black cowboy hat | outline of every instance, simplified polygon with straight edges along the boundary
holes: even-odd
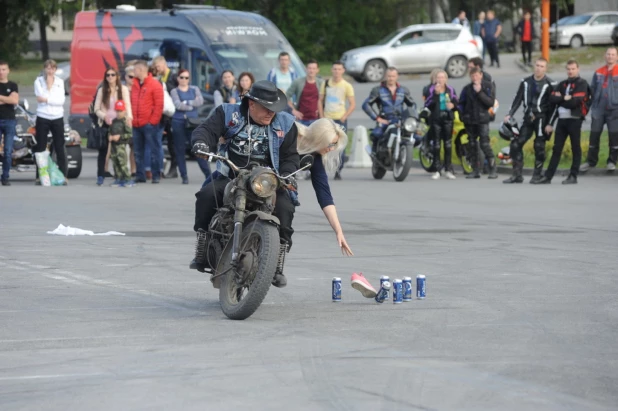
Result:
[[[249,91],[243,96],[252,100],[271,111],[276,112],[280,112],[287,108],[287,98],[284,92],[277,88],[274,83],[264,80],[254,82]]]

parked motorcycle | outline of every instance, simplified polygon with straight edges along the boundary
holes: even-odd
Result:
[[[196,256],[203,261],[208,261],[211,267],[216,267],[211,273],[211,280],[213,287],[219,289],[219,299],[223,313],[230,319],[242,320],[247,318],[255,312],[265,297],[278,267],[282,271],[288,244],[280,244],[278,218],[272,215],[275,205],[277,189],[289,186],[287,178],[312,166],[314,158],[310,155],[303,156],[300,162],[300,170],[285,177],[276,174],[273,169],[250,162],[246,168],[239,168],[224,156],[198,151],[203,155],[226,162],[236,174],[236,178],[230,181],[225,188],[223,202],[210,222],[204,249],[197,251]]]
[[[29,105],[28,100],[24,100],[15,106],[16,126],[16,135],[14,141],[12,157],[12,167],[18,171],[30,171],[35,169],[35,159],[32,150],[35,146],[37,142],[36,137],[36,114],[28,111]],[[77,132],[71,129],[69,125],[65,123],[64,130],[65,150],[66,150],[68,165],[68,173],[67,177],[71,179],[76,178],[80,175],[82,166],[81,138]],[[47,137],[48,139],[48,148],[51,144],[52,136],[50,132]],[[4,162],[3,154],[4,150],[0,150],[0,163]]]
[[[393,171],[394,179],[399,182],[404,181],[408,174],[412,165],[414,140],[413,136],[417,132],[417,128],[419,124],[418,119],[411,115],[406,115],[398,111],[395,114],[395,118],[387,127],[378,143],[376,153],[371,152],[371,148],[368,148],[369,153],[372,160],[372,174],[375,179],[382,179],[387,171]]]
[[[469,149],[469,144],[468,136],[463,123],[459,117],[459,113],[455,110],[454,115],[452,136],[453,140],[452,149],[452,155],[458,159],[461,164],[464,174],[468,174],[472,172],[471,157]],[[433,144],[437,143],[437,139],[433,138],[431,133],[431,129],[424,135],[419,148],[419,156],[421,165],[426,172],[437,172],[434,162],[434,157]],[[443,158],[443,148],[441,151],[441,161]]]

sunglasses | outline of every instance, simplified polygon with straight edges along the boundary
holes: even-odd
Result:
[[[181,76],[177,78],[181,79],[189,79],[189,77],[185,76]]]
[[[332,148],[336,148],[338,143],[339,142],[333,142],[335,143],[331,143],[326,147],[330,149]]]
[[[126,76],[130,79],[133,79],[135,77],[132,75],[128,75]]]
[[[114,73],[106,73],[106,77],[116,77],[116,74]]]

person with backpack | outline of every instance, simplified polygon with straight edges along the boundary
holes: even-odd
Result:
[[[536,136],[534,141],[535,161],[533,176],[530,182],[534,183],[542,178],[542,171],[546,157],[545,152],[545,146],[551,135],[546,134],[545,128],[554,109],[550,99],[554,83],[546,74],[548,61],[543,58],[538,58],[535,63],[534,74],[521,80],[518,90],[508,113],[504,119],[504,123],[508,123],[511,117],[515,115],[519,107],[523,104],[524,114],[519,136],[510,141],[510,153],[513,165],[513,172],[511,177],[502,182],[506,184],[520,183],[524,181],[522,175],[524,161],[523,156],[523,146],[531,137],[534,132]]]
[[[576,184],[582,155],[581,144],[580,140],[582,123],[585,118],[589,108],[589,86],[586,80],[579,77],[579,66],[577,60],[571,59],[566,63],[567,79],[559,83],[549,100],[556,105],[554,112],[546,128],[546,134],[551,135],[555,121],[559,120],[555,129],[554,145],[551,159],[544,176],[533,184],[550,184],[558,165],[566,139],[570,137],[573,157],[569,176],[561,184]]]

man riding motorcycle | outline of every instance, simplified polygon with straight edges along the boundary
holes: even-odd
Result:
[[[376,153],[378,144],[389,124],[397,119],[396,112],[404,113],[404,105],[408,108],[416,109],[416,105],[408,89],[398,83],[398,73],[397,69],[393,67],[389,67],[386,72],[385,81],[372,89],[369,96],[364,102],[362,106],[365,113],[378,123],[371,133],[371,137],[373,141],[372,150],[372,154]],[[373,107],[374,103],[378,108],[377,113]]]
[[[244,96],[240,105],[224,103],[215,109],[212,115],[192,132],[193,153],[204,152],[211,152],[210,147],[216,147],[220,137],[224,140],[219,150],[219,155],[226,155],[238,168],[243,168],[253,163],[273,168],[275,172],[284,177],[298,170],[300,161],[297,149],[297,130],[293,116],[283,111],[287,106],[287,97],[270,81],[257,81]],[[195,223],[194,230],[197,234],[196,257],[189,266],[200,271],[210,268],[207,261],[201,260],[197,251],[202,249],[206,241],[209,224],[217,209],[223,202],[224,191],[227,184],[233,176],[233,171],[223,162],[217,161],[217,172],[213,174],[212,180],[196,193]],[[275,208],[272,214],[280,220],[280,242],[287,245],[287,251],[291,247],[292,225],[295,210],[295,206],[287,190],[280,188],[277,192]],[[272,284],[278,287],[283,287],[288,283],[282,272],[276,272]],[[296,182],[293,176],[288,178],[290,185],[296,188]]]

